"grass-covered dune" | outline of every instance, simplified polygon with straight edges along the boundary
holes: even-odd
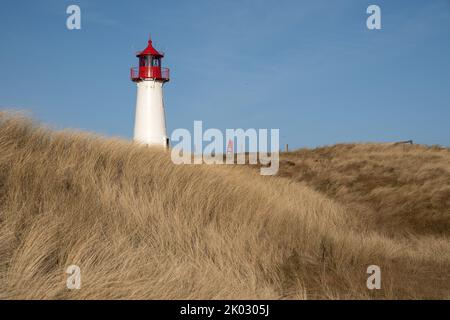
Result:
[[[267,299],[450,298],[450,241],[445,231],[432,233],[410,228],[401,236],[393,236],[346,202],[341,201],[305,179],[259,176],[258,171],[242,166],[173,165],[168,153],[117,139],[108,139],[75,132],[54,132],[17,115],[0,113],[0,298],[53,299],[218,299]],[[72,291],[66,288],[66,267],[77,264],[81,270],[81,289]],[[382,289],[367,290],[368,265],[379,265],[382,271]]]

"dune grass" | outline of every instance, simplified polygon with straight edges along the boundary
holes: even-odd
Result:
[[[7,299],[255,299],[360,299],[450,298],[450,242],[444,233],[408,233],[407,237],[394,237],[379,228],[372,228],[372,221],[359,213],[353,213],[347,205],[304,184],[281,177],[264,177],[244,166],[173,165],[168,153],[117,139],[107,139],[87,134],[71,132],[55,132],[39,126],[21,116],[0,113],[0,298]],[[366,286],[366,268],[374,263],[382,269],[382,290],[368,290]],[[81,268],[81,290],[66,289],[66,268],[73,263]]]
[[[385,232],[392,236],[404,237],[410,233],[427,235],[450,236],[450,149],[437,146],[428,147],[420,145],[396,144],[342,144],[333,146],[314,149],[303,149],[283,154],[279,175],[307,185],[347,206],[353,214],[357,212],[362,216],[364,222],[370,222],[371,226],[381,232]]]

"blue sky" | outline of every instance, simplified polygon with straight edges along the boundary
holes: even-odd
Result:
[[[192,128],[194,120],[203,120],[205,128],[280,128],[281,145],[288,143],[292,147],[329,145],[340,142],[389,141],[412,139],[417,143],[450,145],[450,0],[413,1],[409,0],[385,1],[343,0],[339,1],[215,1],[64,1],[60,0],[26,1],[2,0],[0,12],[0,108],[15,108],[28,111],[36,118],[57,128],[73,128],[92,131],[104,135],[131,138],[133,130],[136,87],[129,79],[129,68],[137,63],[134,52],[145,48],[149,32],[156,48],[166,53],[163,65],[171,69],[171,81],[165,85],[166,112],[169,135],[176,128]],[[371,31],[366,28],[366,8],[371,4],[380,5],[382,15],[382,30]],[[82,30],[66,29],[66,7],[75,3],[81,7]]]

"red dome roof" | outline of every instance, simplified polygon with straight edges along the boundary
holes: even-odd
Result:
[[[164,54],[157,51],[152,45],[152,41],[150,40],[148,40],[148,46],[142,51],[137,53],[136,55],[137,57],[146,55],[150,55],[154,56],[163,57],[164,55]]]

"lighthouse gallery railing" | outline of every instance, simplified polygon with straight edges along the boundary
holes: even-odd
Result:
[[[135,80],[149,78],[159,79],[163,80],[168,81],[170,77],[170,71],[168,68],[150,67],[134,67],[130,69],[130,76],[132,80]]]

